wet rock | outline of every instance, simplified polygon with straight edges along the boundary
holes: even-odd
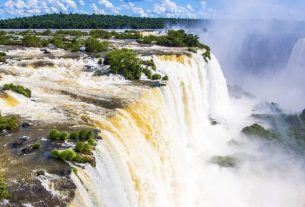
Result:
[[[42,52],[44,52],[44,54],[50,54],[51,52],[49,50],[45,49],[41,49]]]
[[[45,171],[43,170],[38,170],[40,171],[36,171],[35,175],[38,177],[39,176],[45,176]]]
[[[238,161],[235,157],[229,156],[213,156],[210,161],[211,163],[219,165],[221,167],[229,168],[233,168],[237,166],[238,162]]]
[[[209,118],[210,122],[211,125],[215,125],[220,124],[213,118]]]
[[[13,143],[13,147],[21,147],[22,145],[30,140],[30,137],[24,136],[22,137],[21,137],[18,139]]]
[[[86,51],[86,47],[82,46],[82,48],[81,46],[79,50],[81,51],[79,52],[85,52]]]
[[[21,153],[24,154],[29,154],[33,152],[34,150],[33,146],[31,145],[26,146],[25,148],[21,149]]]
[[[21,126],[23,127],[21,128],[29,128],[30,126],[30,124],[26,122],[24,124],[23,122]]]
[[[101,133],[101,130],[97,129],[93,129],[93,133],[94,131],[95,135],[99,135],[97,134]]]

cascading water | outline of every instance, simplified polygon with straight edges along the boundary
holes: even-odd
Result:
[[[226,83],[217,61],[214,57],[207,64],[201,55],[197,54],[190,57],[185,55],[157,56],[153,58],[159,71],[168,74],[170,80],[166,87],[150,89],[137,101],[126,108],[118,110],[117,114],[108,119],[103,119],[92,115],[90,117],[97,128],[101,129],[104,140],[97,148],[96,156],[97,168],[88,167],[77,174],[74,179],[78,186],[79,192],[73,204],[75,206],[155,206],[161,207],[196,206],[199,187],[197,181],[198,176],[192,173],[196,173],[192,162],[197,158],[199,152],[190,149],[202,144],[202,138],[206,129],[211,131],[209,118],[221,119],[230,106],[230,104]]]
[[[77,59],[65,58],[52,59],[44,58],[43,61],[54,63],[44,67],[32,68],[38,60],[11,61],[6,65],[0,66],[0,70],[4,71],[0,80],[1,85],[12,82],[32,89],[33,98],[29,99],[10,91],[6,95],[0,97],[1,113],[6,114],[18,114],[30,120],[39,120],[51,123],[55,122],[85,125],[89,124],[101,130],[102,141],[97,144],[95,152],[96,168],[85,164],[85,168],[77,167],[77,173],[70,174],[77,188],[71,207],[197,207],[205,206],[210,207],[232,206],[237,207],[291,207],[304,207],[305,181],[303,162],[275,147],[245,138],[240,133],[242,128],[255,122],[251,116],[253,107],[257,104],[257,100],[229,98],[226,82],[216,58],[212,54],[212,59],[206,63],[200,53],[189,55],[161,55],[152,57],[159,73],[166,73],[170,77],[165,86],[155,87],[133,84],[117,76],[95,76],[93,71],[83,71],[84,65],[92,64],[98,68],[97,60],[81,58]],[[221,167],[211,162],[211,157],[218,156],[230,156],[237,160],[237,166],[230,168]],[[11,55],[24,55],[24,51],[13,51]],[[32,51],[36,56],[43,55],[41,51]],[[53,190],[48,186],[47,190]]]
[[[260,143],[253,141],[248,141],[240,135],[240,131],[245,125],[254,122],[249,118],[254,104],[252,100],[230,100],[225,80],[215,56],[207,64],[200,54],[195,54],[191,56],[181,55],[173,55],[155,56],[154,60],[158,71],[168,74],[169,80],[166,86],[147,90],[142,97],[124,109],[119,109],[116,114],[106,119],[94,114],[88,114],[88,118],[97,128],[101,129],[103,140],[97,147],[96,153],[97,167],[93,168],[88,166],[84,169],[80,169],[76,175],[71,175],[78,188],[77,194],[71,206],[140,207],[199,207],[203,206],[214,207],[233,206],[238,207],[303,206],[304,202],[305,188],[301,185],[304,175],[300,171],[301,166],[288,155],[279,150],[272,149],[266,151],[262,149]],[[222,168],[210,162],[211,157],[217,155],[233,155],[239,162],[239,168]],[[218,125],[211,124],[211,119],[217,120]],[[269,166],[274,166],[273,170],[269,170]],[[240,144],[229,144],[236,142]]]

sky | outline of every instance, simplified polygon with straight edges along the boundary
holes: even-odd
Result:
[[[0,18],[2,19],[27,16],[44,14],[47,13],[57,13],[61,12],[66,13],[108,14],[147,17],[163,17],[196,18],[214,18],[223,16],[230,13],[232,10],[236,13],[236,7],[242,4],[242,9],[246,5],[245,15],[248,9],[259,12],[264,11],[265,15],[269,17],[271,15],[285,17],[301,17],[305,19],[303,9],[305,4],[304,0],[270,0],[266,1],[260,0],[0,0]],[[260,1],[264,3],[262,7]]]
[[[209,3],[203,0],[0,0],[0,16],[2,19],[7,18],[35,15],[49,13],[56,13],[61,12],[66,13],[111,14],[115,14],[146,17],[169,17],[192,18],[199,18],[211,16],[215,10],[213,9],[214,3]],[[208,4],[212,4],[209,9]]]

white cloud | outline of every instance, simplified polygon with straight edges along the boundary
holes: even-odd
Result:
[[[128,4],[125,4],[121,7],[124,9],[126,9],[132,12],[136,15],[139,16],[144,17],[148,16],[148,14],[143,8],[135,6],[133,3],[129,2]]]
[[[183,17],[192,18],[196,18],[196,13],[194,13],[193,8],[188,4],[187,6],[183,6],[177,5],[174,1],[168,0],[161,0],[163,1],[154,4],[152,10],[151,9],[152,15],[157,16],[176,17]]]
[[[117,14],[119,13],[119,10],[115,7],[114,6],[110,1],[106,0],[99,0],[99,3],[114,13]]]
[[[82,6],[85,6],[85,2],[83,0],[79,0],[79,4]]]
[[[62,12],[66,13],[71,12],[77,12],[78,10],[77,5],[74,0],[47,0],[43,1],[37,0],[8,0],[4,3],[3,10],[4,12],[8,14],[21,16],[26,16],[36,14],[50,13],[57,12]]]
[[[97,4],[92,3],[94,4],[91,5],[93,13],[98,14],[105,14],[105,11],[101,9],[98,9],[96,5]]]

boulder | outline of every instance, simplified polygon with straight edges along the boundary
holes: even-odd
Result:
[[[29,141],[30,137],[24,136],[22,137],[21,137],[18,139],[13,143],[13,147],[21,147],[25,142]]]
[[[33,152],[34,150],[33,146],[31,145],[27,145],[25,148],[21,149],[21,153],[24,154],[29,154]]]
[[[30,127],[30,124],[25,122],[26,123],[22,123],[21,127],[22,125],[22,128],[26,128]]]
[[[44,176],[45,175],[45,171],[43,170],[39,170],[35,172],[35,174],[37,177],[42,176]]]

